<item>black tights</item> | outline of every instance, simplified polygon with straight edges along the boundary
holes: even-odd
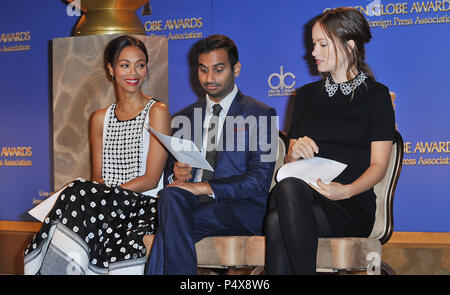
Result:
[[[355,207],[348,202],[338,201],[331,201],[319,194],[303,181],[295,178],[286,178],[274,188],[269,201],[269,211],[266,217],[265,224],[266,248],[266,274],[315,274],[318,237],[345,236],[367,236],[371,230],[371,226],[358,226],[358,224],[369,224],[361,219],[361,213],[353,214],[351,209]]]

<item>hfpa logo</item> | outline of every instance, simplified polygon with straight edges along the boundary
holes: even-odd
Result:
[[[269,76],[267,81],[270,88],[268,92],[268,97],[277,96],[287,96],[291,95],[295,91],[294,87],[296,83],[295,78],[296,78],[294,74],[290,72],[284,72],[284,67],[280,66],[280,73],[273,73]]]

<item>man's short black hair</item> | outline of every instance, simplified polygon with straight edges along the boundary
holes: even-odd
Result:
[[[197,61],[200,54],[208,53],[214,50],[223,49],[227,51],[230,64],[231,64],[232,69],[239,60],[239,57],[237,48],[235,44],[231,39],[226,36],[218,34],[215,34],[210,36],[199,41],[196,45],[196,50],[195,50],[197,57]]]

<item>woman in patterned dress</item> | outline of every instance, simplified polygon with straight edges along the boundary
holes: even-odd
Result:
[[[141,85],[148,76],[148,55],[144,44],[138,39],[128,36],[121,36],[111,41],[107,46],[105,52],[105,64],[116,89],[117,101],[109,107],[95,111],[91,117],[89,136],[91,145],[92,163],[92,181],[79,179],[71,183],[60,193],[54,206],[46,218],[41,228],[25,251],[25,274],[143,274],[146,258],[146,249],[142,239],[145,234],[153,233],[157,222],[156,213],[156,197],[159,190],[163,188],[162,175],[167,157],[167,152],[158,140],[148,132],[148,125],[163,134],[170,134],[170,114],[166,105],[149,97],[142,92]]]

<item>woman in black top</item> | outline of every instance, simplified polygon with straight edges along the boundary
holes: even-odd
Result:
[[[363,15],[358,10],[351,8],[336,8],[322,14],[315,19],[312,34],[314,48],[312,54],[324,79],[305,85],[298,90],[296,95],[292,121],[289,132],[289,149],[285,159],[285,163],[318,156],[338,161],[348,165],[346,169],[328,185],[317,179],[318,188],[292,177],[282,180],[274,189],[269,202],[269,212],[265,220],[266,240],[266,274],[315,274],[318,237],[337,237],[352,236],[367,237],[371,233],[375,217],[376,203],[373,188],[385,175],[395,133],[394,114],[389,92],[387,87],[375,81],[371,72],[364,60],[365,55],[364,46],[371,38],[370,27]]]

